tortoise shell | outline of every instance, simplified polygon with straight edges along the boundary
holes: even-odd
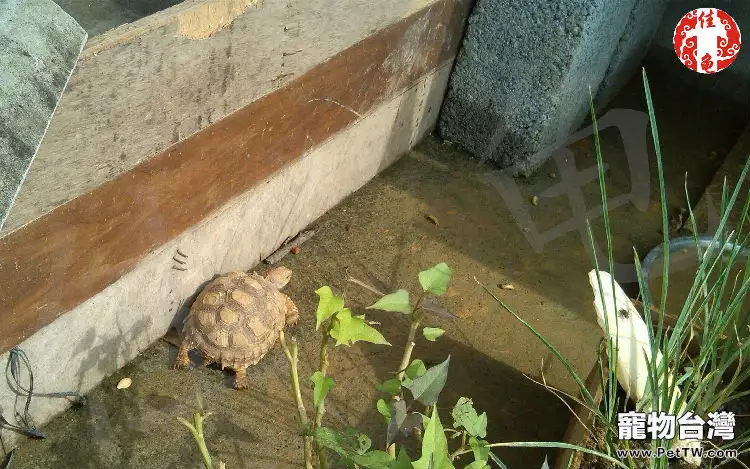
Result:
[[[256,364],[269,350],[275,344],[280,332],[285,325],[288,308],[287,298],[273,283],[255,273],[230,272],[215,279],[205,286],[194,302],[185,321],[184,338],[187,348],[192,349],[196,348],[202,350],[204,358],[221,364],[222,368],[228,367],[237,369]]]

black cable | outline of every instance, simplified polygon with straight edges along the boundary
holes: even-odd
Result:
[[[29,411],[32,397],[65,398],[71,397],[77,399],[77,404],[84,405],[86,402],[86,398],[77,392],[34,393],[34,378],[30,362],[25,353],[19,347],[14,347],[10,352],[9,360],[6,366],[6,378],[11,390],[20,396],[26,396],[25,406],[22,414],[16,410],[15,414],[16,420],[20,425],[12,424],[0,414],[0,428],[4,428],[21,434],[30,438],[39,439],[44,439],[47,437],[39,430],[34,425]],[[20,369],[22,364],[25,366],[29,376],[29,385],[28,389],[23,387],[21,383],[21,371]],[[9,460],[5,465],[0,467],[8,467]]]

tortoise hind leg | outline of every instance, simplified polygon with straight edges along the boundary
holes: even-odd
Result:
[[[202,351],[202,357],[203,365],[204,367],[212,364],[215,363],[215,360],[211,357],[204,351],[203,353]]]
[[[290,297],[284,294],[287,309],[285,318],[285,322],[286,326],[292,326],[296,325],[299,319],[299,314],[298,309],[296,305]]]
[[[246,381],[246,367],[241,367],[235,370],[235,389],[240,390],[244,390],[249,388]]]
[[[190,362],[188,354],[189,348],[187,343],[184,340],[180,345],[177,356],[176,360],[172,367],[174,369],[182,369],[187,368]]]

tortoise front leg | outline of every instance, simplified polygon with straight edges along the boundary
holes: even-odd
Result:
[[[284,294],[287,309],[286,314],[285,322],[286,326],[292,326],[296,325],[299,319],[299,313],[298,309],[296,305],[290,297]]]
[[[249,388],[246,381],[246,367],[242,367],[234,371],[236,372],[235,379],[235,389],[240,390],[244,390]]]
[[[175,369],[183,369],[189,366],[190,361],[188,355],[189,349],[188,344],[184,341],[182,341],[179,348],[176,360],[172,368]]]

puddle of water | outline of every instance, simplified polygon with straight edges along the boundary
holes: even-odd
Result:
[[[670,262],[667,293],[666,313],[671,317],[675,317],[686,302],[696,282],[698,267],[697,251],[693,248],[684,248],[670,254]],[[717,299],[717,306],[723,310],[735,299],[743,282],[744,272],[746,271],[745,258],[739,256],[732,262],[728,253],[724,253],[706,279],[706,285],[709,291],[715,286],[719,286],[716,295],[710,296]],[[649,274],[649,291],[654,305],[658,307],[661,298],[663,259],[659,257],[651,268]],[[723,293],[719,295],[722,273],[728,269],[726,285],[723,289]],[[747,297],[740,307],[740,311],[750,311],[750,297]],[[747,324],[747,313],[740,317],[739,325],[742,330],[742,324]],[[693,311],[702,311],[698,304],[690,309]]]

